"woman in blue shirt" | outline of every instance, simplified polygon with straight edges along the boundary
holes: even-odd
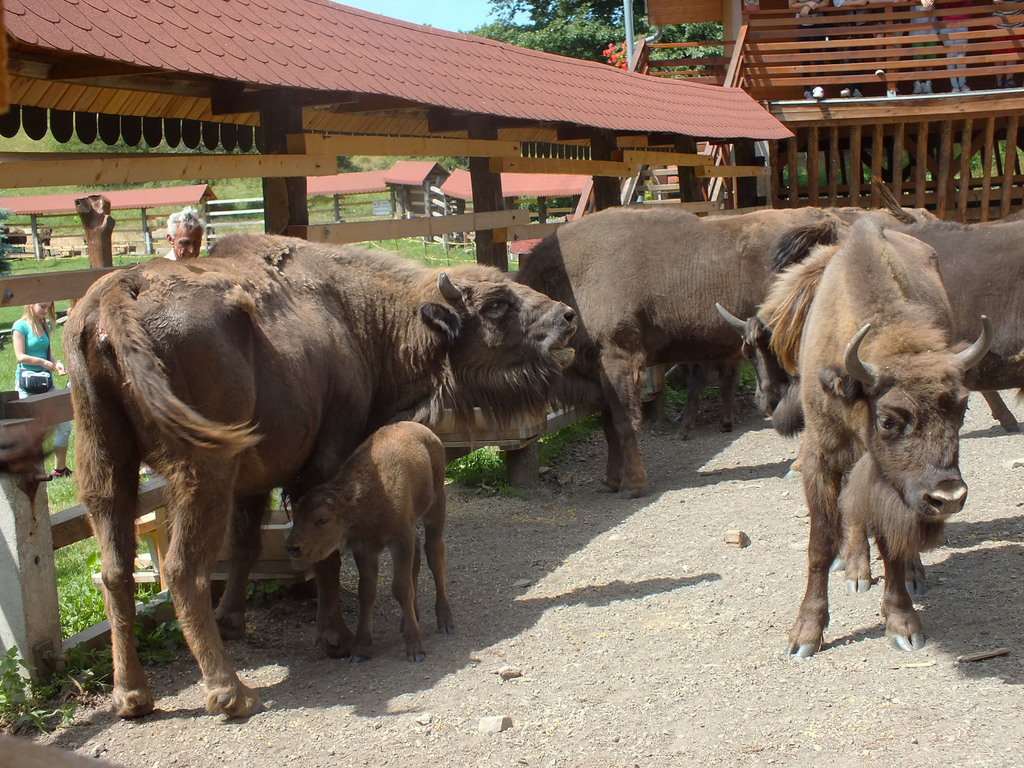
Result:
[[[21,370],[46,371],[62,376],[67,374],[62,362],[53,356],[49,335],[56,317],[52,302],[38,302],[25,307],[22,317],[14,323],[12,330],[13,344],[17,362],[15,386],[21,399],[29,395],[21,386]],[[55,468],[53,474],[54,478],[71,476],[71,472],[66,463],[71,426],[71,422],[65,422],[56,426],[54,438],[54,446]]]

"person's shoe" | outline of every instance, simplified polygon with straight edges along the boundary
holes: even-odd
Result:
[[[804,99],[808,100],[812,100],[814,98],[812,94],[812,92],[810,88],[805,88],[804,91]]]
[[[61,469],[54,469],[50,476],[54,479],[70,477],[73,475],[72,470],[66,466]]]
[[[852,90],[848,87],[841,89],[840,94],[839,94],[841,98],[852,98]]]
[[[1014,79],[1011,77],[1006,79],[1003,85],[1003,88],[1009,89],[1018,87],[1017,86]]]
[[[914,81],[913,88],[913,94],[918,95],[924,93],[923,89],[923,85],[921,81]]]
[[[824,89],[820,86],[815,86],[812,91],[812,95],[814,99],[818,99],[819,100],[824,98]]]
[[[959,91],[960,92],[970,92],[971,90],[969,86],[965,83],[960,86]]]

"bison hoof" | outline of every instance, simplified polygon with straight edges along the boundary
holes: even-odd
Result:
[[[873,584],[871,578],[863,579],[852,580],[852,579],[846,581],[846,586],[848,593],[853,594],[868,592]]]
[[[821,649],[821,640],[815,643],[807,643],[800,645],[791,645],[787,650],[786,655],[788,659],[795,659],[800,660],[810,658]]]
[[[925,645],[925,639],[923,634],[919,632],[911,635],[909,638],[902,635],[893,635],[892,640],[893,646],[899,650],[908,651],[914,651],[922,649]]]
[[[364,655],[354,652],[350,655],[349,660],[350,664],[360,664],[368,661],[373,657],[369,655]]]
[[[1000,423],[1006,433],[1020,433],[1021,429],[1018,423],[1014,421],[1015,422],[1009,423]]]
[[[923,580],[908,580],[904,583],[909,595],[916,596],[923,596],[927,591],[927,583]]]
[[[246,634],[246,623],[244,613],[230,613],[232,614],[217,615],[216,619],[219,633],[223,641],[243,639]]]
[[[846,560],[841,557],[836,557],[833,561],[829,568],[829,573],[840,571],[846,569]]]
[[[413,652],[409,652],[407,657],[408,661],[412,663],[420,663],[424,661],[426,656],[425,652],[421,651],[417,651]]]
[[[230,718],[244,718],[265,711],[256,691],[238,682],[235,687],[208,690],[206,697],[206,710],[208,714],[217,714],[222,713]]]
[[[437,625],[438,633],[443,634],[450,635],[454,634],[455,628],[454,620],[449,619],[445,620],[439,620]]]
[[[729,433],[733,431],[733,423],[721,423],[720,426],[720,431],[724,433]]]
[[[616,498],[620,500],[626,500],[639,498],[642,494],[642,489],[622,489],[616,494]]]
[[[112,709],[120,718],[131,719],[141,717],[149,714],[155,709],[155,701],[150,691],[146,688],[132,690],[115,688],[112,699]]]

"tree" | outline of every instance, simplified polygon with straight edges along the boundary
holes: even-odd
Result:
[[[498,21],[475,30],[474,34],[518,46],[585,60],[605,61],[604,51],[610,43],[619,43],[625,39],[622,0],[557,0],[548,3],[543,0],[489,0]],[[662,30],[662,41],[667,42],[721,39],[721,24],[696,24],[692,25],[667,27]],[[654,30],[647,24],[642,0],[634,0],[634,32],[638,37],[651,35]]]

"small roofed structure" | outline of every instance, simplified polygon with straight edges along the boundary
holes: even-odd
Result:
[[[208,184],[191,185],[130,190],[113,190],[100,193],[110,201],[111,210],[139,210],[140,237],[143,243],[143,252],[148,255],[153,254],[153,248],[150,211],[157,210],[164,217],[176,209],[191,206],[197,208],[205,217],[208,202],[217,198]],[[41,258],[43,246],[40,241],[45,239],[48,245],[53,238],[66,237],[77,237],[81,232],[80,225],[48,227],[51,231],[48,237],[42,237],[38,221],[40,217],[77,216],[75,200],[91,195],[89,190],[80,192],[0,198],[0,207],[9,211],[12,215],[29,217],[36,258]],[[124,244],[125,251],[135,251],[135,245]],[[159,221],[154,225],[158,231],[163,225],[164,221]],[[67,253],[74,255],[75,248],[71,248]],[[136,220],[134,216],[130,221],[134,224]],[[128,228],[121,227],[121,233]]]
[[[332,197],[333,202],[334,222],[342,222],[341,211],[341,200],[346,196],[385,192],[387,187],[384,178],[386,172],[382,170],[339,173],[331,176],[319,177],[307,177],[307,198],[326,197]],[[389,215],[394,212],[392,207],[381,215]],[[377,202],[374,201],[374,212],[377,213]]]
[[[587,176],[568,174],[538,174],[502,173],[500,176],[502,193],[506,200],[522,199],[535,200],[538,207],[538,222],[545,223],[548,215],[547,202],[548,198],[573,198],[573,207],[591,178]],[[455,199],[460,202],[472,199],[471,173],[457,168],[441,186],[441,190],[447,198]]]
[[[395,216],[402,218],[418,216],[445,215],[447,212],[440,188],[451,173],[437,163],[430,161],[400,161],[395,162],[391,169],[384,173],[384,181],[391,195],[391,206]]]

